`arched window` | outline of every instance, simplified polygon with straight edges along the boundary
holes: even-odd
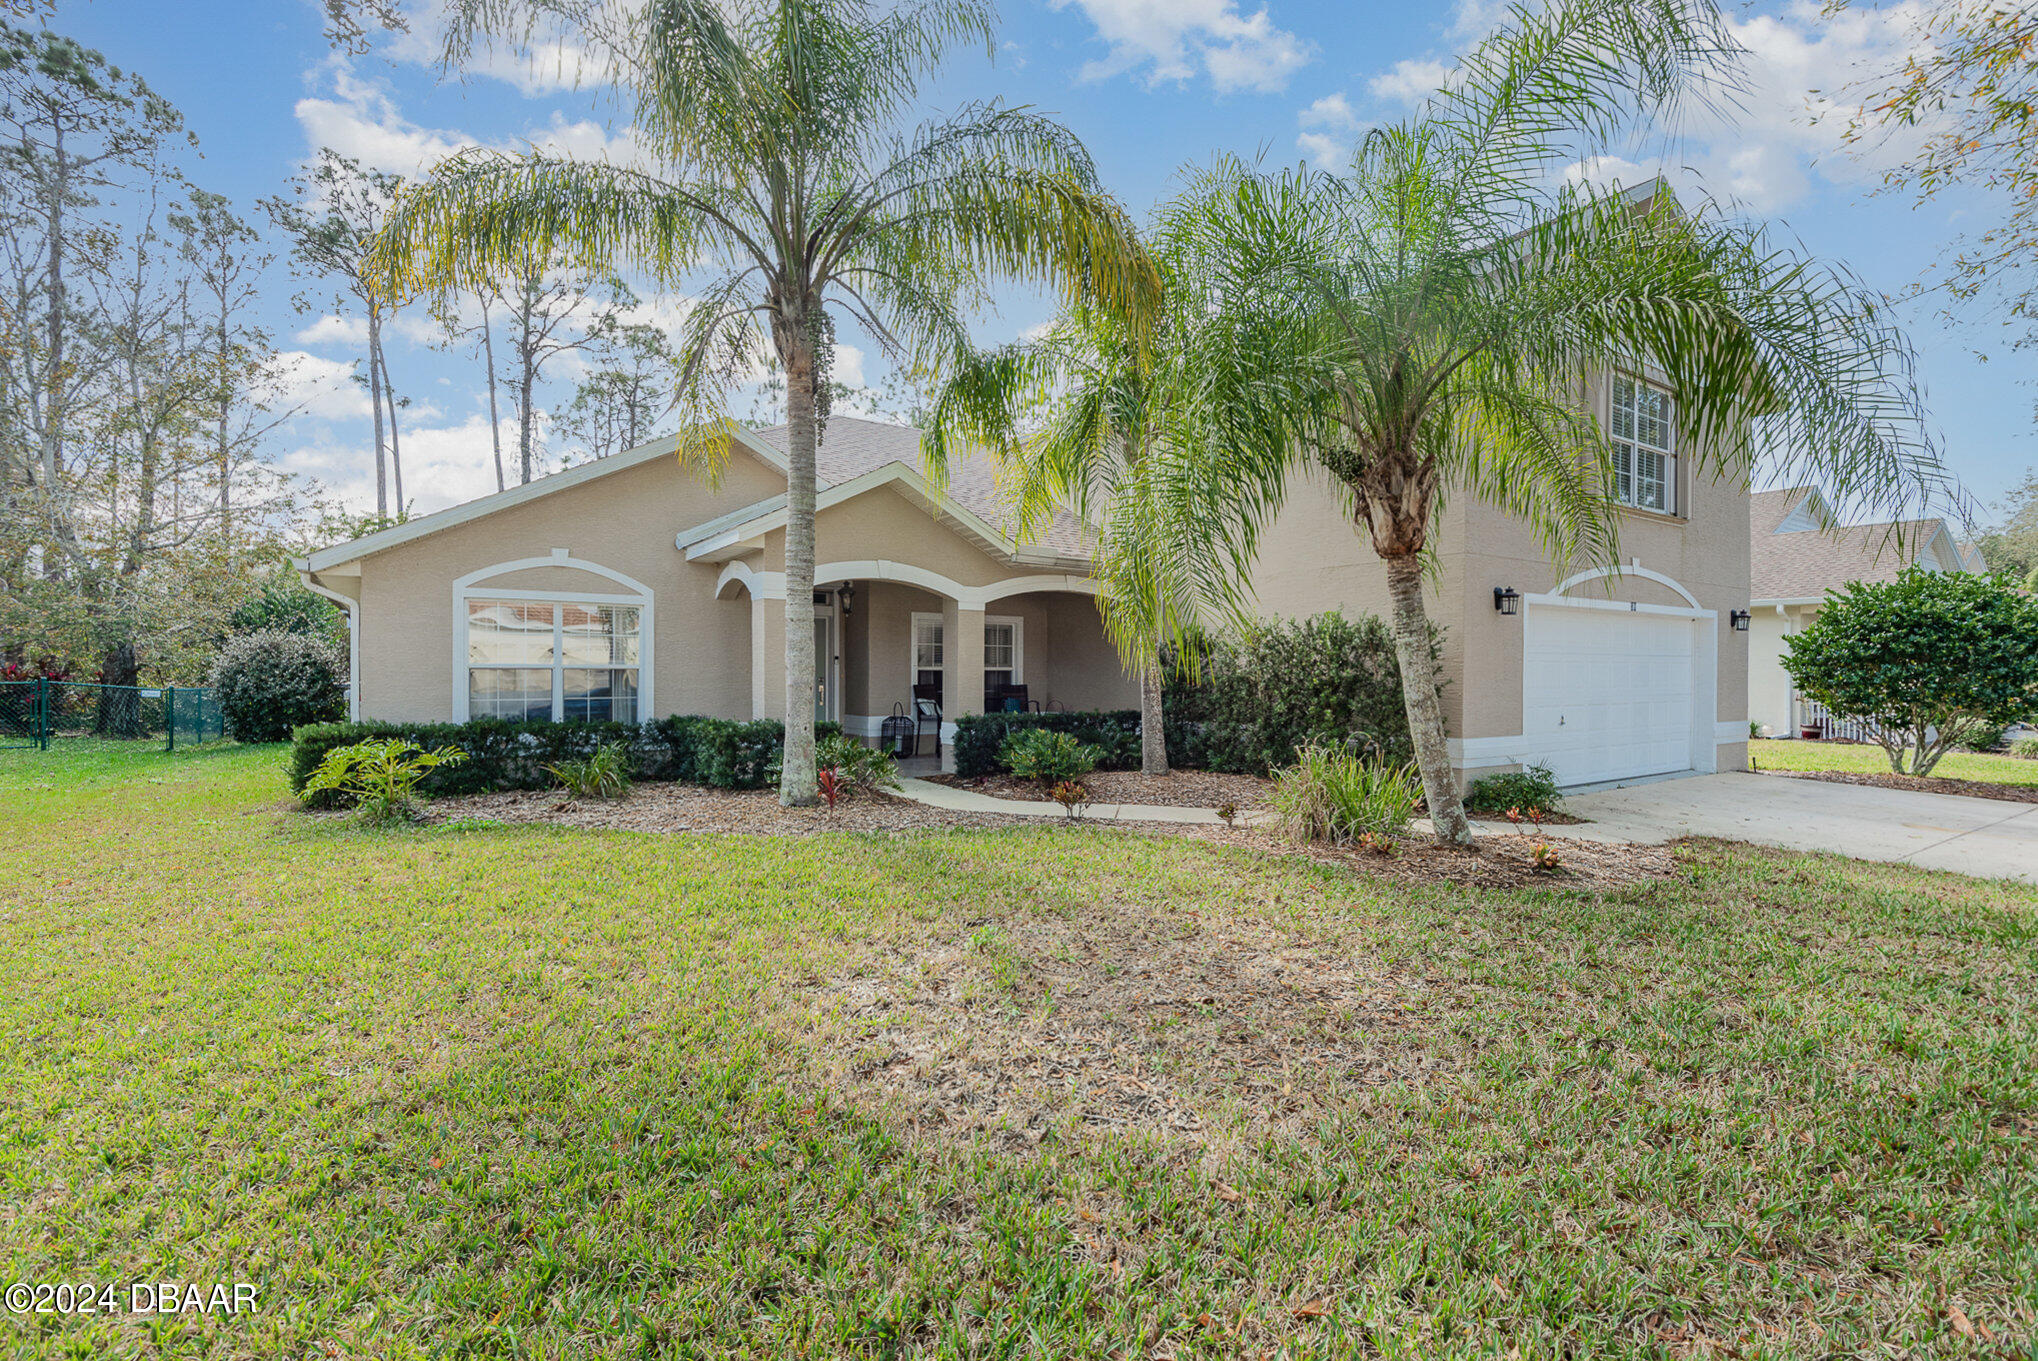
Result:
[[[501,564],[465,575],[455,583],[455,717],[640,722],[651,718],[652,601],[649,589],[623,575],[557,551],[550,557]],[[564,567],[594,573],[628,589],[627,593],[519,589],[494,579],[533,567]]]

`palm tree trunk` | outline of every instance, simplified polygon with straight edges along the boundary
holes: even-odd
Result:
[[[376,478],[377,516],[384,519],[388,518],[388,491],[380,365],[378,359],[380,350],[379,315],[376,305],[371,302],[368,308],[368,323],[369,381],[372,411]]]
[[[785,627],[786,704],[780,799],[784,806],[810,806],[818,802],[814,718],[815,691],[814,617],[816,429],[814,388],[816,363],[804,326],[788,324],[789,352],[785,357],[788,410],[788,512],[785,542]]]
[[[482,335],[485,373],[487,382],[495,476],[499,493],[506,489],[502,450],[498,404],[498,379],[493,365],[492,322],[484,296],[482,303]]]
[[[1439,690],[1439,677],[1423,600],[1419,555],[1410,553],[1384,558],[1392,605],[1392,629],[1403,687],[1405,711],[1425,796],[1438,843],[1469,848],[1474,842],[1449,758]]]
[[[1142,668],[1141,683],[1142,717],[1142,774],[1149,776],[1167,775],[1170,770],[1165,741],[1163,705],[1163,678],[1158,662],[1149,662]]]

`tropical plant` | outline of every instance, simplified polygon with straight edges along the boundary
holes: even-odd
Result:
[[[1556,811],[1561,802],[1554,774],[1546,765],[1531,765],[1521,771],[1484,777],[1471,783],[1464,800],[1467,811],[1480,814],[1499,814],[1511,808],[1530,807]]]
[[[825,732],[818,738],[816,749],[817,771],[833,770],[842,782],[841,792],[895,790],[899,787],[896,762],[889,752],[868,746],[839,732]],[[766,770],[768,782],[777,783],[782,761],[774,756]]]
[[[1902,509],[1940,490],[1945,479],[1922,425],[1909,348],[1868,290],[1712,209],[1684,211],[1660,183],[1627,193],[1563,174],[1568,165],[1673,124],[1685,105],[1731,90],[1737,49],[1712,0],[1558,0],[1534,10],[1519,6],[1409,119],[1369,131],[1344,173],[1301,167],[1273,173],[1227,158],[1201,173],[1165,215],[1158,235],[1195,245],[1222,311],[1208,322],[1222,337],[1198,350],[1221,361],[1205,386],[1225,433],[1191,474],[1233,500],[1237,513],[1217,522],[1244,579],[1260,532],[1287,498],[1328,486],[1384,563],[1411,737],[1438,839],[1464,845],[1473,839],[1452,774],[1422,589],[1436,513],[1447,496],[1478,498],[1522,520],[1554,563],[1615,560],[1619,516],[1615,449],[1592,412],[1592,395],[1611,373],[1652,372],[1676,397],[1668,413],[1688,476],[1746,479],[1758,451],[1774,451],[1779,476],[1824,486],[1833,501]]]
[[[297,727],[336,719],[345,713],[347,665],[343,654],[329,639],[310,634],[272,629],[231,638],[215,659],[208,680],[228,734],[243,743],[287,741]]]
[[[1377,841],[1405,836],[1414,816],[1420,790],[1412,767],[1362,759],[1340,749],[1312,745],[1298,754],[1296,764],[1278,772],[1269,799],[1281,827],[1298,841],[1349,844],[1368,834]]]
[[[1996,577],[1910,567],[1891,583],[1854,583],[1832,594],[1807,627],[1787,639],[1782,665],[1797,689],[1835,714],[1864,717],[1896,774],[1928,775],[1945,752],[1979,729],[1996,731],[2031,712],[2038,697],[2038,603]]]
[[[452,0],[447,55],[456,62],[489,37],[528,53],[535,39],[566,33],[611,64],[649,168],[531,153],[465,152],[442,163],[393,210],[377,248],[381,276],[393,294],[470,284],[530,255],[607,268],[634,266],[669,284],[705,268],[721,273],[686,283],[691,302],[680,337],[681,457],[713,467],[728,454],[725,394],[764,360],[774,361],[787,380],[786,735],[780,798],[791,805],[815,800],[812,682],[815,466],[837,316],[856,322],[892,358],[939,370],[966,341],[966,312],[996,276],[1052,286],[1071,301],[1142,310],[1157,285],[1123,210],[1101,188],[1088,153],[1063,126],[1031,110],[982,103],[908,129],[905,118],[917,86],[957,43],[995,41],[990,0],[673,0],[616,6],[605,0]]]
[[[1015,732],[1007,741],[1001,754],[1002,764],[1016,778],[1037,780],[1044,786],[1076,781],[1094,770],[1098,761],[1098,749],[1083,743],[1071,733],[1038,728]]]
[[[632,754],[622,743],[602,743],[585,757],[567,758],[543,768],[555,777],[563,788],[576,796],[615,799],[627,794],[631,786]]]
[[[1208,531],[1207,519],[1224,511],[1181,494],[1210,489],[1171,465],[1196,458],[1203,427],[1196,392],[1205,368],[1196,352],[1207,310],[1179,271],[1182,262],[1159,250],[1153,256],[1164,287],[1155,317],[1134,319],[1092,305],[1069,307],[1037,340],[968,356],[936,398],[925,443],[927,461],[940,478],[962,443],[982,443],[999,456],[1022,539],[1036,536],[1065,506],[1101,530],[1093,556],[1104,628],[1142,685],[1141,763],[1148,776],[1168,773],[1164,717],[1164,678],[1171,666],[1194,676],[1202,603],[1224,611],[1236,607],[1238,580]]]
[[[373,824],[415,820],[420,806],[416,787],[433,769],[463,763],[466,754],[458,747],[443,747],[428,751],[401,739],[381,739],[356,743],[329,751],[298,792],[305,803],[315,805],[326,795],[355,806],[363,821]]]
[[[1080,819],[1091,801],[1088,787],[1078,780],[1069,779],[1056,782],[1050,792],[1050,797],[1061,806],[1069,820],[1075,821]]]
[[[2010,746],[2010,754],[2016,758],[2031,760],[2038,760],[2038,738],[2031,738],[2027,737],[2015,740]]]

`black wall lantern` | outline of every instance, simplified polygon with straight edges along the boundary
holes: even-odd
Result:
[[[846,582],[835,591],[841,614],[846,617],[850,614],[855,592],[854,582]]]
[[[1512,616],[1518,614],[1520,594],[1513,587],[1495,587],[1493,591],[1494,606],[1501,615]]]
[[[1747,610],[1732,610],[1730,614],[1730,625],[1734,631],[1743,632],[1749,631],[1751,620],[1751,612]]]

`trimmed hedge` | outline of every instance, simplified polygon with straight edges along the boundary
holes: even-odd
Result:
[[[434,769],[418,787],[429,798],[508,790],[551,788],[558,782],[544,766],[587,757],[604,744],[618,744],[630,750],[632,779],[681,782],[718,788],[755,789],[769,785],[768,769],[778,760],[785,729],[778,720],[739,721],[699,716],[671,716],[642,726],[616,722],[569,722],[478,719],[462,723],[334,722],[303,727],[294,734],[289,773],[292,790],[299,793],[329,750],[366,740],[396,738],[429,750],[451,745],[468,753],[465,763]],[[839,733],[839,723],[820,723],[816,734]]]
[[[1320,745],[1400,764],[1413,758],[1392,634],[1385,622],[1368,614],[1350,618],[1334,611],[1305,620],[1267,622],[1246,635],[1206,639],[1195,684],[1172,672],[1162,701],[1170,766],[1263,775],[1294,763],[1298,750]],[[969,777],[1002,773],[1001,749],[1010,733],[1031,728],[1067,732],[1100,750],[1098,770],[1133,770],[1141,765],[1141,715],[1135,710],[964,715],[957,718],[954,748],[957,775]]]
[[[1245,634],[1213,638],[1204,645],[1195,684],[1171,673],[1163,699],[1170,763],[1184,768],[1260,774],[1292,764],[1299,750],[1322,745],[1399,764],[1413,758],[1398,662],[1389,625],[1373,615],[1346,616],[1334,610],[1305,620],[1270,621]]]
[[[1112,711],[968,714],[955,718],[956,732],[953,744],[956,774],[964,778],[1003,773],[1002,751],[1009,735],[1030,729],[1072,733],[1082,743],[1099,748],[1098,770],[1136,770],[1141,762],[1141,716],[1137,710]]]

